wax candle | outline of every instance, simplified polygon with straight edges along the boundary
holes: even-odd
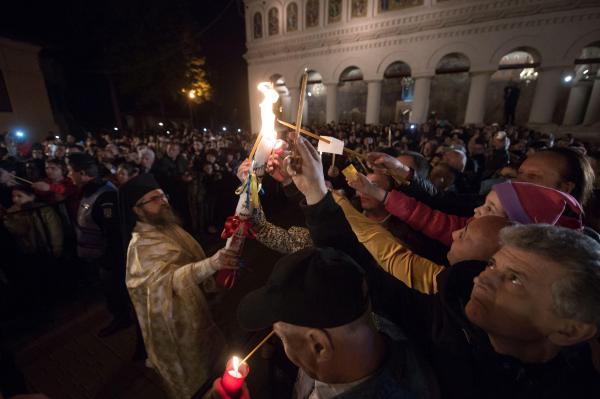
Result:
[[[221,382],[223,389],[231,396],[235,397],[239,395],[245,380],[249,372],[249,367],[246,363],[242,363],[240,358],[234,355],[228,362],[224,373]]]

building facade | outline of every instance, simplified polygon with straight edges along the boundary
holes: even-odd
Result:
[[[408,117],[412,123],[423,123],[431,111],[455,124],[501,122],[516,107],[513,115],[517,123],[571,125],[596,125],[600,119],[600,0],[245,0],[247,54],[252,130],[257,131],[260,126],[259,103],[262,97],[256,87],[259,82],[271,80],[281,94],[279,111],[282,118],[293,122],[298,102],[300,81],[305,70],[310,75],[304,119],[316,124],[334,121],[351,121],[370,124],[389,123]]]
[[[41,48],[33,45],[4,38],[0,38],[0,132],[11,132],[20,131],[30,138],[40,140],[51,130],[56,131],[57,127],[53,115],[43,75],[40,67],[38,54]]]

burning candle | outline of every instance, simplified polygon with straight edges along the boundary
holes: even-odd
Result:
[[[238,357],[234,355],[228,362],[224,373],[221,382],[223,389],[230,395],[235,397],[241,393],[241,390],[245,380],[249,372],[249,366]]]

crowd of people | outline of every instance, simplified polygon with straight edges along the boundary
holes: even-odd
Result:
[[[567,136],[558,138],[525,127],[492,125],[456,127],[433,117],[425,124],[400,123],[384,126],[333,124],[312,127],[315,132],[340,139],[359,156],[320,155],[308,139],[290,140],[291,133],[280,131],[283,151],[274,152],[259,175],[279,185],[290,203],[297,202],[305,215],[304,225],[283,228],[270,221],[266,207],[255,209],[252,218],[237,228],[281,255],[265,285],[245,295],[238,307],[239,326],[251,331],[274,329],[290,362],[298,367],[294,398],[402,398],[599,397],[600,393],[600,267],[599,147]],[[162,378],[171,398],[189,398],[221,371],[228,337],[211,313],[211,298],[228,294],[220,272],[238,269],[240,253],[224,248],[208,258],[199,242],[220,231],[237,204],[236,188],[248,181],[253,165],[247,157],[254,138],[244,132],[165,130],[149,135],[117,134],[88,135],[81,141],[70,135],[27,145],[6,134],[0,149],[1,240],[8,244],[6,261],[0,269],[3,301],[2,318],[44,310],[66,287],[100,285],[113,321],[98,333],[104,337],[137,323],[139,351]],[[211,397],[230,397],[218,379],[214,381]],[[253,391],[245,386],[242,396],[249,397]]]

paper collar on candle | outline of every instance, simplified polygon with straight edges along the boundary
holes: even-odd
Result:
[[[317,151],[324,153],[329,153],[341,155],[343,154],[344,145],[344,141],[328,136],[320,136],[327,139],[331,142],[328,143],[320,140],[319,139]]]

